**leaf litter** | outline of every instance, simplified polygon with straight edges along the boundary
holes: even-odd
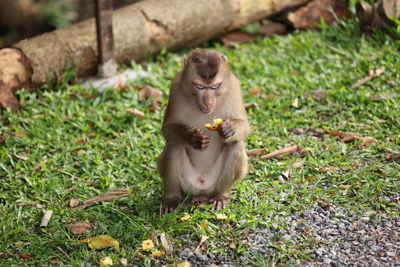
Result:
[[[82,240],[79,241],[81,242],[88,243],[88,245],[91,249],[96,250],[101,250],[110,247],[114,247],[115,250],[119,252],[119,242],[110,236],[106,235],[101,235],[96,237],[92,237]]]
[[[111,189],[111,190],[105,193],[99,195],[83,202],[82,204],[74,208],[84,208],[92,206],[97,204],[101,202],[107,202],[115,200],[120,198],[129,196],[129,190],[126,188],[122,187],[118,187],[118,188]]]

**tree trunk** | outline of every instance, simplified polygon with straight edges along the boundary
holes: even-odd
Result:
[[[184,47],[193,46],[228,31],[262,19],[303,4],[310,0],[163,0],[147,0],[113,11],[113,25],[116,61],[121,64],[131,60],[140,61],[144,59],[148,53],[156,53],[165,47],[171,50],[176,50]],[[94,19],[89,19],[65,29],[58,30],[16,43],[13,48],[2,52],[6,54],[18,48],[31,66],[25,66],[27,70],[33,69],[32,75],[27,74],[29,82],[34,86],[38,86],[46,81],[47,76],[62,72],[68,63],[78,67],[78,75],[82,76],[95,73],[97,64],[97,55],[95,25]],[[8,61],[6,65],[0,60],[0,69],[9,67],[12,62]],[[4,78],[0,73],[0,84]],[[8,105],[1,102],[4,107],[8,108]],[[4,87],[0,87],[4,91]]]

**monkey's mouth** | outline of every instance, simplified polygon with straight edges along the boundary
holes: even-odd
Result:
[[[202,108],[200,108],[201,112],[206,113],[204,114],[208,114],[212,112],[212,109]]]

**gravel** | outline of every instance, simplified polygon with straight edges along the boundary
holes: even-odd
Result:
[[[211,253],[200,250],[194,252],[192,246],[188,246],[178,251],[177,254],[181,261],[191,262],[193,266],[209,266],[213,264],[226,267],[235,266],[254,265],[256,259],[263,259],[273,264],[279,254],[271,244],[282,242],[303,245],[298,247],[309,252],[310,259],[289,259],[289,265],[311,266],[400,266],[400,216],[389,216],[369,211],[362,216],[356,216],[346,209],[331,204],[323,209],[317,202],[313,207],[300,213],[293,214],[287,218],[274,218],[278,223],[272,223],[270,227],[259,228],[242,236],[241,241],[246,250],[242,255],[238,255],[226,245],[226,254]],[[304,238],[313,239],[314,242],[304,242]],[[245,225],[245,220],[238,223]],[[309,247],[304,247],[305,243]],[[267,217],[271,218],[271,214]]]

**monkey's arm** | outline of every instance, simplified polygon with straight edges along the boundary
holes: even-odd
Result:
[[[250,128],[247,119],[229,119],[224,121],[224,122],[219,130],[220,136],[225,139],[224,142],[226,143],[230,143],[239,141],[243,141],[248,135],[250,131]],[[225,134],[223,133],[227,133],[227,135]]]

